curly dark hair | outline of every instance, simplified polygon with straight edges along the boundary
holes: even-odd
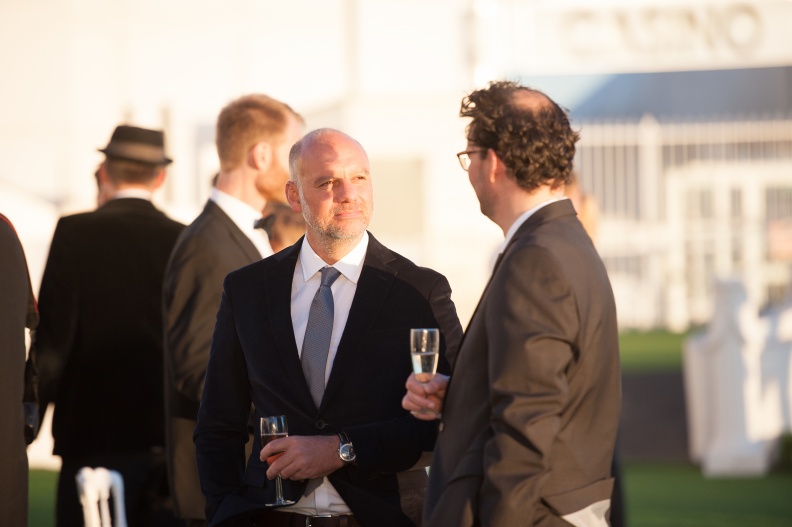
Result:
[[[572,130],[566,111],[541,92],[511,81],[497,81],[490,83],[486,89],[475,90],[462,100],[460,116],[473,118],[467,129],[467,140],[481,147],[493,149],[509,170],[510,174],[522,189],[530,191],[547,184],[553,187],[570,182],[575,152],[575,144],[580,134]],[[521,91],[530,102],[520,101]]]

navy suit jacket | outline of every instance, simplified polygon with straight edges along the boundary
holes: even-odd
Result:
[[[274,499],[274,482],[266,479],[267,464],[259,460],[260,437],[255,436],[252,453],[246,463],[244,457],[251,402],[255,408],[254,422],[267,415],[287,415],[290,435],[333,435],[344,430],[355,446],[357,461],[330,474],[330,481],[363,525],[406,526],[413,524],[401,511],[396,474],[413,466],[424,451],[432,450],[436,436],[436,424],[417,420],[401,407],[405,380],[412,371],[408,335],[411,327],[439,327],[442,335],[440,372],[449,368],[444,353],[456,350],[462,333],[446,278],[436,272],[416,265],[388,249],[371,236],[364,265],[320,408],[316,409],[302,371],[291,319],[291,284],[302,241],[276,255],[231,273],[226,279],[211,350],[195,436],[201,486],[207,498],[207,519],[215,526],[230,518],[252,514]],[[305,488],[305,481],[284,481],[284,496],[297,500]]]

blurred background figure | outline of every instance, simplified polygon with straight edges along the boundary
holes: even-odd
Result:
[[[164,449],[161,294],[166,262],[183,225],[167,217],[151,203],[152,194],[165,182],[165,166],[172,161],[165,156],[163,132],[123,125],[116,128],[107,147],[100,150],[107,158],[98,171],[99,194],[108,200],[95,211],[60,218],[54,234],[40,290],[41,322],[32,349],[38,365],[42,408],[52,401],[55,405],[53,421],[54,453],[62,458],[56,505],[57,526],[83,525],[83,515],[74,478],[82,466],[100,466],[119,471],[124,477],[126,509],[130,526],[168,525],[174,517],[167,509],[166,475]]]
[[[214,178],[210,196],[203,211],[182,233],[170,259],[164,284],[165,362],[167,453],[170,486],[178,516],[188,520],[190,525],[203,525],[205,501],[199,485],[193,437],[215,319],[220,303],[224,278],[230,272],[274,253],[265,232],[255,228],[267,203],[285,201],[285,185],[288,178],[288,148],[302,136],[303,120],[289,106],[265,95],[247,95],[231,102],[220,112],[216,127],[216,144],[221,166],[220,173]]]
[[[565,194],[571,201],[577,213],[578,218],[592,241],[596,244],[597,233],[598,211],[596,199],[584,192],[581,186],[577,172],[573,171],[571,180],[565,187]]]
[[[26,422],[22,404],[26,357],[25,328],[33,330],[38,322],[38,316],[23,249],[12,224],[4,215],[0,214],[0,418],[3,424],[0,430],[0,525],[17,526],[27,525],[28,489],[28,460],[25,448],[26,439],[24,430]]]
[[[104,169],[104,163],[101,162],[94,173],[94,177],[97,185],[97,207],[101,207],[111,199],[113,194],[112,186],[105,182],[103,182],[101,174]]]
[[[286,204],[273,202],[269,202],[264,209],[261,222],[257,227],[264,229],[269,238],[273,251],[277,252],[297,242],[306,232],[306,226],[304,218],[302,214],[294,211]]]

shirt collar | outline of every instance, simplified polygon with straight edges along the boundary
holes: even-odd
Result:
[[[134,187],[122,189],[114,192],[112,199],[119,199],[132,198],[143,199],[148,201],[152,201],[152,192],[148,190],[142,188]]]
[[[368,232],[364,232],[364,235],[357,245],[346,255],[332,266],[350,281],[356,284],[361,274],[369,240]],[[328,264],[318,256],[310,245],[306,236],[303,241],[300,252],[300,261],[303,273],[304,280],[307,281],[321,269]]]
[[[521,214],[513,223],[507,232],[505,238],[499,247],[498,254],[503,253],[516,232],[532,215],[542,208],[550,204],[561,200],[568,199],[567,197],[560,197],[558,198],[552,198],[535,206]]]
[[[220,207],[232,220],[240,229],[250,237],[251,233],[255,232],[254,227],[255,221],[261,218],[261,212],[244,202],[236,198],[213,187],[210,194],[210,199]]]

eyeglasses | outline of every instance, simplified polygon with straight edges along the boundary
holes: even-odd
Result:
[[[470,154],[477,153],[487,152],[489,149],[477,149],[475,150],[463,151],[456,154],[460,164],[464,171],[468,171],[471,161]]]

